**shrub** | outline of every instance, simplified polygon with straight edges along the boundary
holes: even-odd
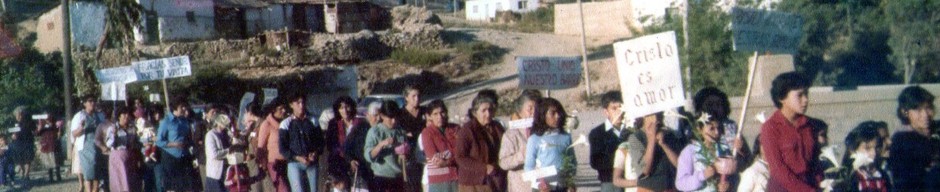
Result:
[[[394,50],[391,54],[391,59],[395,61],[408,64],[416,67],[423,68],[429,67],[435,64],[442,62],[448,56],[444,54],[426,50],[414,49],[409,49],[398,49]]]
[[[471,64],[478,65],[489,64],[493,64],[502,61],[502,56],[507,52],[501,48],[486,42],[480,41],[474,41],[470,42],[461,42],[454,45],[458,53],[469,56],[471,59]]]
[[[551,33],[554,29],[554,12],[553,8],[547,8],[543,7],[530,12],[525,13],[521,14],[521,18],[517,24],[518,31],[529,33],[540,32],[547,32]]]

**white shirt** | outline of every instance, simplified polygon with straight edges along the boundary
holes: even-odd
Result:
[[[82,128],[84,121],[88,115],[84,110],[82,110],[75,114],[70,122],[70,133]],[[73,139],[71,140],[76,150],[82,150],[83,148],[85,136],[82,134],[77,137],[68,137]],[[97,116],[99,124],[104,122],[104,118],[103,114],[95,112],[95,116]]]
[[[609,131],[612,129],[614,130],[614,134],[620,137],[622,130],[624,130],[625,125],[623,124],[621,124],[620,128],[615,129],[612,123],[608,118],[606,121],[605,119],[605,131]]]
[[[742,192],[761,191],[765,191],[767,186],[767,181],[769,178],[769,172],[766,163],[762,160],[758,160],[751,166],[744,171],[741,175],[741,180],[738,187],[737,191]]]

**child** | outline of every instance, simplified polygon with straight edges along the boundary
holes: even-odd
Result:
[[[251,185],[264,179],[263,171],[258,170],[258,174],[252,177],[249,175],[250,173],[246,164],[245,157],[244,153],[240,152],[234,152],[226,156],[227,161],[230,165],[227,169],[224,183],[226,188],[229,192],[247,192],[251,191]]]
[[[834,177],[833,191],[849,191],[872,192],[886,192],[889,188],[887,178],[876,163],[880,157],[880,148],[881,142],[876,124],[868,122],[864,122],[849,133],[845,140],[846,150],[839,173]]]
[[[755,157],[751,166],[744,171],[741,176],[741,181],[738,186],[738,192],[761,192],[767,190],[767,182],[769,178],[769,172],[767,167],[767,163],[764,161],[762,152],[761,151],[760,136],[759,134],[755,140],[753,151]]]
[[[48,171],[50,182],[55,181],[57,177],[59,181],[61,181],[61,177],[58,163],[56,157],[56,151],[58,151],[57,143],[59,138],[58,135],[60,127],[56,126],[53,122],[56,122],[49,116],[45,119],[39,120],[39,129],[36,134],[40,136],[40,158],[43,165]]]
[[[681,191],[728,191],[731,187],[731,183],[727,181],[721,176],[735,173],[734,159],[721,157],[725,154],[730,154],[730,147],[721,141],[722,129],[717,118],[712,118],[706,113],[696,120],[696,127],[693,131],[695,140],[683,149],[678,159],[677,175],[675,184],[677,189]]]
[[[565,124],[567,115],[563,107],[557,100],[550,98],[544,98],[539,101],[536,107],[536,113],[533,121],[532,134],[528,139],[525,155],[524,170],[527,172],[540,168],[550,167],[554,166],[559,175],[542,178],[538,178],[536,182],[532,182],[532,187],[533,191],[550,191],[555,192],[576,190],[573,183],[569,182],[573,174],[563,174],[569,171],[565,169],[566,165],[576,165],[576,158],[569,158],[574,156],[573,149],[569,147],[572,143],[571,136],[561,127]]]

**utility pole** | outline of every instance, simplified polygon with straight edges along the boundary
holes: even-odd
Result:
[[[688,22],[688,15],[690,7],[688,0],[683,0],[680,8],[682,12],[682,20],[683,42],[684,56],[685,61],[682,62],[688,62],[689,52],[690,54],[689,45],[689,36],[688,29],[689,31]],[[686,64],[685,73],[685,84],[687,88],[686,90],[693,90],[693,87],[691,77],[691,66]],[[687,93],[691,93],[691,91],[687,91]]]
[[[588,97],[592,94],[591,88],[590,77],[590,71],[588,67],[588,59],[586,53],[586,42],[585,27],[583,11],[582,0],[577,0],[580,19],[581,33],[581,42],[582,62],[583,74],[586,85],[585,90]]]
[[[71,51],[70,13],[69,6],[70,0],[61,0],[62,20],[63,42],[62,48],[63,62],[63,92],[65,109],[64,113],[65,115],[63,119],[70,120],[72,116],[72,108],[71,85],[71,62],[72,58]]]

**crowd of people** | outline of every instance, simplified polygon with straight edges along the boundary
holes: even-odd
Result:
[[[496,114],[500,107],[499,96],[492,90],[479,91],[463,118],[449,119],[448,108],[443,101],[437,99],[420,106],[420,87],[410,86],[403,89],[404,104],[388,101],[367,103],[363,112],[349,96],[337,97],[331,106],[332,118],[318,118],[308,112],[305,94],[292,93],[264,105],[252,103],[240,114],[223,105],[209,104],[199,118],[185,99],[175,99],[167,108],[151,107],[137,100],[133,106],[117,107],[109,114],[100,110],[95,96],[82,99],[83,109],[71,117],[65,134],[72,145],[60,145],[58,136],[65,123],[48,117],[33,123],[24,107],[14,109],[15,129],[9,139],[0,137],[0,184],[15,181],[16,173],[27,179],[36,149],[35,138],[39,138],[39,157],[49,174],[49,181],[61,180],[59,167],[64,164],[60,146],[70,147],[71,173],[77,175],[84,192],[183,191],[239,192],[246,191],[398,191],[469,192],[511,191],[568,192],[578,191],[575,179],[577,165],[567,112],[562,103],[535,90],[524,90],[511,103],[510,114]],[[777,110],[767,119],[751,146],[741,137],[735,121],[729,118],[730,106],[727,94],[716,88],[698,90],[693,99],[694,111],[662,112],[627,120],[621,93],[614,90],[603,94],[599,103],[606,120],[588,133],[590,167],[596,170],[601,192],[632,191],[924,191],[940,188],[940,140],[934,129],[934,95],[917,85],[905,88],[898,97],[897,117],[903,125],[892,134],[885,122],[867,121],[848,131],[841,158],[828,141],[828,126],[824,121],[807,116],[809,79],[793,72],[779,75],[772,82],[771,97]],[[509,121],[497,121],[497,115],[509,115]]]

